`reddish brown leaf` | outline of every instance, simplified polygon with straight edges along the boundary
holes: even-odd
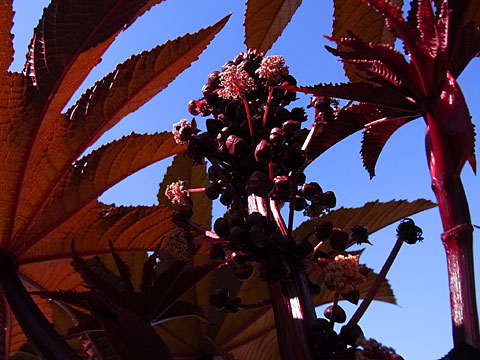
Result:
[[[415,103],[410,100],[406,99],[402,92],[394,87],[389,88],[388,91],[381,87],[365,82],[357,82],[353,83],[327,84],[319,84],[314,86],[288,87],[283,88],[293,91],[299,91],[318,96],[327,96],[362,102],[366,102],[388,108],[415,113],[416,109]]]
[[[383,117],[388,116],[390,112],[368,104],[357,104],[341,110],[334,121],[327,123],[323,129],[323,131],[313,137],[308,149],[308,157],[311,161],[333,146],[337,143],[354,133],[364,128],[365,125]]]
[[[71,258],[70,242],[74,238],[76,251],[83,256],[110,252],[108,241],[111,240],[117,252],[132,251],[145,251],[155,249],[163,237],[169,233],[175,226],[171,221],[172,211],[164,207],[159,206],[147,207],[113,207],[108,205],[92,202],[78,213],[53,231],[41,241],[20,256],[17,261],[22,264],[33,263],[40,261],[65,258]]]
[[[406,217],[408,217],[422,211],[430,209],[438,205],[428,200],[423,199],[420,199],[410,202],[406,200],[393,200],[385,203],[379,201],[369,202],[361,207],[355,208],[346,208],[342,207],[318,218],[306,221],[294,230],[294,236],[297,241],[300,241],[313,232],[317,224],[325,220],[331,221],[335,227],[341,228],[348,231],[356,225],[361,225],[365,226],[370,234]],[[310,239],[316,246],[316,240]]]
[[[248,0],[244,23],[245,29],[245,43],[248,49],[255,49],[264,53],[269,50],[288,24],[303,0],[273,0],[269,1],[257,0]]]
[[[151,135],[144,135],[132,134],[121,139],[103,146],[72,165],[64,180],[58,185],[45,208],[35,216],[37,220],[24,237],[22,249],[18,251],[19,254],[35,243],[41,238],[93,201],[106,190],[131,174],[155,162],[170,156],[182,150],[183,147],[176,145],[170,133],[163,132]]]
[[[474,57],[479,56],[480,52],[480,26],[475,26],[471,23],[464,26],[459,36],[459,40],[456,45],[452,56],[450,65],[449,66],[449,70],[456,79],[462,73],[465,68]]]
[[[0,5],[0,19],[2,19],[0,26],[0,78],[2,78],[13,60],[14,51],[13,46],[13,36],[10,31],[13,26],[13,17],[14,13],[12,4],[14,0],[4,0]]]
[[[382,43],[393,45],[395,40],[394,36],[390,32],[385,25],[383,17],[372,8],[367,5],[363,0],[334,0],[334,17],[332,33],[332,37],[337,38],[348,36],[349,32],[362,39],[367,42]],[[352,66],[345,65],[345,71],[348,78],[352,81],[360,81]],[[394,0],[395,3],[400,6],[403,4],[403,0]],[[338,49],[342,50],[342,46]]]
[[[195,34],[182,37],[129,59],[84,94],[77,103],[67,112],[67,116],[59,115],[51,127],[47,126],[41,129],[39,135],[40,140],[33,152],[26,170],[26,180],[22,191],[18,219],[26,220],[16,222],[16,233],[24,232],[26,226],[31,225],[33,218],[51,195],[53,188],[60,182],[73,163],[93,141],[127,115],[137,109],[164,88],[181,72],[191,64],[205,48],[229,18],[226,17],[211,27],[201,30]]]
[[[389,118],[375,121],[366,125],[363,135],[361,151],[364,166],[369,173],[372,179],[375,174],[375,166],[379,156],[384,146],[392,134],[399,128],[413,119],[400,118],[396,119],[387,119]]]

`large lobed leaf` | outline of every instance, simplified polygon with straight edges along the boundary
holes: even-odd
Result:
[[[177,153],[182,147],[176,145],[171,134],[164,132],[151,135],[144,135],[132,134],[121,139],[103,146],[72,165],[63,180],[54,190],[43,210],[33,215],[37,219],[23,238],[24,243],[18,244],[19,248],[16,255],[19,255],[54,230],[58,229],[64,223],[90,204],[96,202],[96,198],[109,188],[133,173],[155,162]],[[58,242],[65,241],[59,238]]]
[[[371,7],[361,0],[334,0],[334,18],[332,30],[332,37],[337,38],[349,36],[349,32],[362,39],[367,42],[384,43],[393,45],[396,39],[387,28],[383,17]],[[354,67],[348,64],[344,64],[345,73],[351,81],[359,81],[360,79],[356,73]],[[400,6],[403,4],[403,0],[396,0],[393,2]],[[339,46],[340,51],[343,46]]]
[[[167,86],[174,78],[194,61],[227,21],[226,17],[213,26],[200,31],[193,35],[187,35],[131,58],[117,67],[116,71],[108,75],[85,93],[76,104],[67,112],[67,116],[60,115],[55,124],[40,131],[38,145],[32,152],[31,159],[26,170],[26,180],[22,190],[18,218],[15,229],[17,234],[22,234],[47,200],[55,186],[60,183],[70,170],[70,166],[93,141],[128,114],[134,111]],[[172,151],[179,152],[180,147],[172,144]]]
[[[316,225],[325,220],[331,221],[335,227],[341,228],[348,231],[356,225],[362,225],[367,227],[369,234],[373,233],[393,223],[422,211],[430,209],[437,205],[429,200],[419,199],[411,202],[404,200],[392,200],[388,202],[382,202],[378,201],[368,202],[361,207],[353,208],[347,208],[341,207],[317,218],[305,221],[296,228],[293,233],[296,240],[300,241],[315,230]]]
[[[10,31],[13,26],[13,0],[4,0],[0,5],[0,19],[2,19],[0,26],[0,80],[4,76],[8,68],[13,60],[14,51],[13,46],[13,36]]]
[[[245,43],[248,49],[255,49],[264,53],[269,50],[288,24],[303,0],[273,0],[269,1],[261,0],[248,0],[244,23],[245,29]]]
[[[385,144],[393,133],[402,126],[413,119],[404,118],[390,119],[381,119],[366,125],[363,135],[361,151],[364,166],[369,173],[371,179],[375,174],[375,166],[379,156]]]

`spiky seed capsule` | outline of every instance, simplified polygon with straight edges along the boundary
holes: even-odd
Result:
[[[334,250],[339,252],[344,251],[349,240],[349,234],[341,229],[337,228],[334,228],[330,237],[329,241],[332,248]]]
[[[256,161],[262,164],[268,164],[272,159],[273,155],[273,151],[272,146],[269,142],[265,140],[261,140],[256,147],[254,155],[256,160]]]
[[[356,343],[358,338],[363,337],[363,332],[359,325],[355,324],[347,324],[341,328],[340,335],[340,339],[345,342],[349,345],[354,346]]]
[[[225,142],[227,148],[229,153],[233,156],[238,155],[245,151],[247,147],[245,140],[234,135],[230,135]]]
[[[409,244],[414,244],[419,241],[423,240],[422,234],[422,230],[420,227],[416,226],[413,220],[409,218],[404,218],[398,226],[397,229],[397,237],[402,240]]]
[[[199,112],[197,108],[196,100],[190,100],[187,107],[188,112],[194,116],[200,115],[199,114]]]
[[[320,203],[327,208],[332,208],[336,206],[336,197],[334,193],[335,192],[329,191],[325,191],[320,198]]]
[[[217,218],[214,224],[214,230],[217,235],[221,237],[227,237],[229,234],[230,230],[230,226],[227,220],[223,218]]]
[[[365,243],[371,244],[369,240],[369,237],[368,230],[365,226],[361,225],[356,225],[351,229],[350,242],[354,243],[359,245]]]
[[[269,141],[275,146],[280,146],[284,144],[286,140],[286,137],[285,132],[283,129],[276,127],[272,129],[269,136]]]
[[[205,193],[208,198],[212,200],[214,200],[218,198],[221,190],[221,186],[217,183],[219,182],[212,182],[208,184],[205,189]]]
[[[327,220],[322,220],[316,227],[316,236],[319,241],[325,241],[331,236],[333,229],[333,224],[332,222]]]
[[[286,120],[282,125],[282,130],[288,135],[286,136],[293,134],[296,130],[300,129],[301,123],[297,121],[291,120]]]
[[[323,191],[319,184],[315,182],[311,182],[303,185],[301,191],[305,198],[310,201],[318,199],[323,193]]]

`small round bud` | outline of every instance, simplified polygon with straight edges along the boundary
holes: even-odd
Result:
[[[323,193],[322,189],[319,184],[315,182],[310,182],[312,183],[307,183],[303,185],[301,191],[304,196],[307,200],[315,200],[319,198]]]
[[[205,189],[205,193],[209,199],[213,200],[218,198],[220,193],[221,187],[218,183],[219,182],[210,182]]]
[[[349,345],[353,346],[356,345],[357,340],[359,337],[363,337],[363,332],[360,327],[359,325],[355,324],[348,325],[348,324],[341,328],[340,335],[340,339],[345,342]]]
[[[274,127],[271,131],[269,137],[269,141],[275,146],[280,146],[284,144],[286,140],[286,138],[285,131],[280,128],[276,127]]]
[[[335,194],[331,191],[325,191],[320,198],[320,203],[327,208],[332,208],[336,206],[336,198]]]
[[[233,155],[238,155],[246,150],[247,146],[245,140],[234,135],[230,135],[225,142],[227,148],[230,155],[235,156]]]
[[[229,235],[230,230],[230,226],[228,222],[225,218],[217,218],[214,224],[214,230],[217,235],[221,237],[225,237]]]
[[[422,230],[420,227],[416,226],[413,220],[409,218],[404,218],[398,226],[397,229],[397,237],[409,244],[414,244],[419,241],[423,240],[422,234]]]
[[[299,129],[300,129],[301,123],[297,121],[292,120],[288,120],[282,124],[282,128],[287,135],[292,134],[293,134],[293,132]]]
[[[273,151],[272,146],[268,141],[264,140],[261,140],[256,147],[254,155],[257,162],[261,163],[262,164],[268,164],[272,159],[273,155]]]
[[[349,234],[341,229],[337,228],[333,228],[332,233],[329,240],[331,246],[333,250],[341,252],[342,251],[344,251],[348,243],[349,239]]]
[[[195,116],[199,115],[199,112],[197,108],[196,100],[190,100],[187,107],[188,112],[192,115]]]
[[[338,304],[335,306],[328,306],[324,311],[324,316],[328,319],[333,321],[337,323],[343,323],[345,322],[347,317],[345,312],[342,307],[341,308]]]

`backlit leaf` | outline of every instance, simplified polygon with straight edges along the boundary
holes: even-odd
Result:
[[[367,203],[361,207],[353,208],[347,208],[341,207],[317,218],[303,222],[300,226],[295,229],[293,233],[295,240],[300,241],[313,231],[318,223],[325,220],[331,221],[336,227],[349,231],[356,225],[362,225],[367,227],[369,234],[373,233],[393,223],[422,211],[430,209],[438,205],[428,200],[423,199],[420,199],[410,202],[406,200],[392,200],[388,202],[384,202],[376,201]]]
[[[192,165],[192,161],[183,154],[179,154],[174,157],[172,164],[168,167],[160,187],[157,197],[160,204],[169,207],[173,206],[171,202],[165,195],[166,188],[173,182],[180,180],[187,180],[189,188],[205,188],[209,183],[209,179],[206,172],[206,165],[204,164]],[[191,219],[209,229],[211,225],[212,201],[208,198],[204,192],[192,193],[190,195],[193,202],[193,216]]]
[[[471,22],[463,28],[459,35],[459,40],[455,47],[449,68],[449,70],[456,79],[462,72],[472,59],[480,54],[480,25],[475,27]],[[480,4],[479,7],[480,10]]]
[[[134,56],[118,66],[116,70],[108,75],[85,93],[75,105],[64,115],[57,115],[56,121],[49,126],[40,128],[38,148],[32,152],[32,158],[26,169],[26,181],[23,187],[18,219],[26,219],[27,224],[17,220],[16,230],[19,234],[45,203],[53,188],[60,182],[72,163],[101,135],[128,114],[136,110],[168,85],[180,73],[192,63],[205,48],[229,18],[226,17],[214,25],[191,35],[187,35],[159,46],[150,51]]]
[[[108,241],[112,240],[116,252],[133,251],[146,251],[155,249],[161,240],[165,236],[175,227],[171,220],[172,211],[162,206],[113,207],[108,205],[92,202],[91,204],[77,213],[75,217],[64,222],[45,237],[38,243],[20,256],[18,262],[23,264],[55,259],[70,258],[71,254],[70,242],[74,238],[76,251],[83,256],[106,253],[110,252]]]
[[[337,38],[348,36],[350,32],[367,42],[386,43],[392,45],[394,44],[395,38],[385,25],[384,17],[376,11],[365,2],[361,0],[334,0],[334,17],[332,33],[332,37]],[[352,81],[360,81],[351,65],[345,64],[344,68],[347,76]],[[400,6],[403,4],[403,0],[394,0],[393,2]]]
[[[13,60],[14,51],[13,46],[13,36],[10,31],[13,26],[13,17],[14,13],[12,4],[14,0],[4,0],[0,5],[0,19],[2,19],[0,26],[0,78],[2,78]]]
[[[408,122],[413,119],[400,118],[396,119],[383,119],[367,124],[363,135],[361,151],[364,166],[369,173],[372,179],[375,174],[375,166],[379,156],[384,146],[392,134],[399,128]]]
[[[244,23],[245,29],[245,43],[248,49],[255,49],[264,53],[269,50],[288,24],[303,0],[273,0],[269,1],[259,0],[248,0]]]
[[[183,148],[175,144],[173,137],[170,133],[163,132],[151,135],[132,134],[121,139],[108,144],[101,147],[72,165],[64,179],[55,190],[44,211],[37,214],[37,222],[24,238],[27,244],[24,249],[30,245],[35,244],[39,237],[44,236],[49,232],[93,201],[106,190],[128,176],[148,165],[181,151]]]
[[[393,87],[389,88],[388,91],[381,87],[365,82],[356,82],[354,83],[326,84],[319,84],[314,86],[284,87],[285,88],[294,91],[299,91],[317,96],[327,96],[362,102],[366,102],[380,106],[407,112],[415,112],[416,108],[415,103],[405,97],[405,95],[399,90]]]
[[[313,160],[327,150],[342,140],[356,132],[364,128],[365,125],[383,117],[387,116],[392,112],[367,104],[357,104],[341,110],[333,121],[329,122],[323,127],[322,131],[314,136],[308,148],[308,156],[309,160]]]

